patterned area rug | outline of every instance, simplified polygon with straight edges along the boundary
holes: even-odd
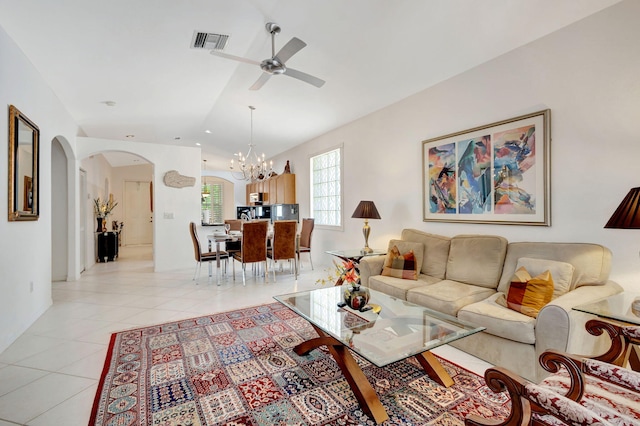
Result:
[[[315,350],[306,356],[298,356],[292,350],[297,344],[317,335],[307,321],[279,303],[273,303],[254,307],[117,333],[113,334],[91,416],[90,425],[160,425],[164,426],[239,425],[369,425],[375,424],[360,408],[340,370],[328,351]],[[383,425],[461,425],[468,414],[475,413],[487,418],[505,418],[511,403],[506,395],[496,395],[486,387],[483,378],[443,359],[443,364],[456,383],[450,388],[444,388],[429,379],[414,358],[378,368],[354,354],[355,358],[373,385],[390,417]]]

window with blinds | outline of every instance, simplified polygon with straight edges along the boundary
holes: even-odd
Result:
[[[342,148],[336,148],[310,158],[311,204],[311,209],[316,225],[325,226],[338,227],[342,227],[342,185],[341,160]]]
[[[202,184],[201,197],[202,224],[219,224],[224,222],[223,213],[223,185],[220,183],[207,183]]]

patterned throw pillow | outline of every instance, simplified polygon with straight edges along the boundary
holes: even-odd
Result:
[[[382,273],[383,276],[388,276],[405,279],[417,280],[418,271],[418,267],[413,250],[411,250],[403,254],[401,254],[397,246],[394,245],[387,255]]]
[[[546,271],[537,276],[532,278],[525,267],[520,267],[515,273],[511,280],[507,296],[507,307],[530,317],[536,318],[540,310],[553,299],[554,285],[550,272]]]

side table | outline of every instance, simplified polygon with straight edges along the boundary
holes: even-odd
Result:
[[[118,234],[114,232],[102,232],[97,234],[97,242],[98,262],[102,262],[113,261],[117,258],[118,254]]]
[[[326,253],[340,258],[345,261],[352,261],[357,263],[364,257],[369,256],[386,255],[387,251],[385,250],[375,249],[371,252],[364,252],[360,249],[349,249],[347,250],[332,250],[326,251]]]
[[[640,325],[640,294],[635,293],[623,292],[592,303],[575,306],[573,310],[590,314],[624,325]],[[640,371],[640,357],[638,354],[638,348],[634,345],[630,345],[627,349],[628,353],[625,357],[629,362],[629,366],[636,371]]]

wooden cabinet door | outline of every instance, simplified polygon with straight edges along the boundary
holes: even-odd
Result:
[[[295,174],[283,174],[278,176],[277,187],[277,199],[276,203],[281,204],[296,204],[295,179]]]
[[[275,204],[276,202],[277,188],[277,176],[273,176],[275,177],[272,177],[267,181],[268,185],[268,194],[266,202],[269,204]]]

